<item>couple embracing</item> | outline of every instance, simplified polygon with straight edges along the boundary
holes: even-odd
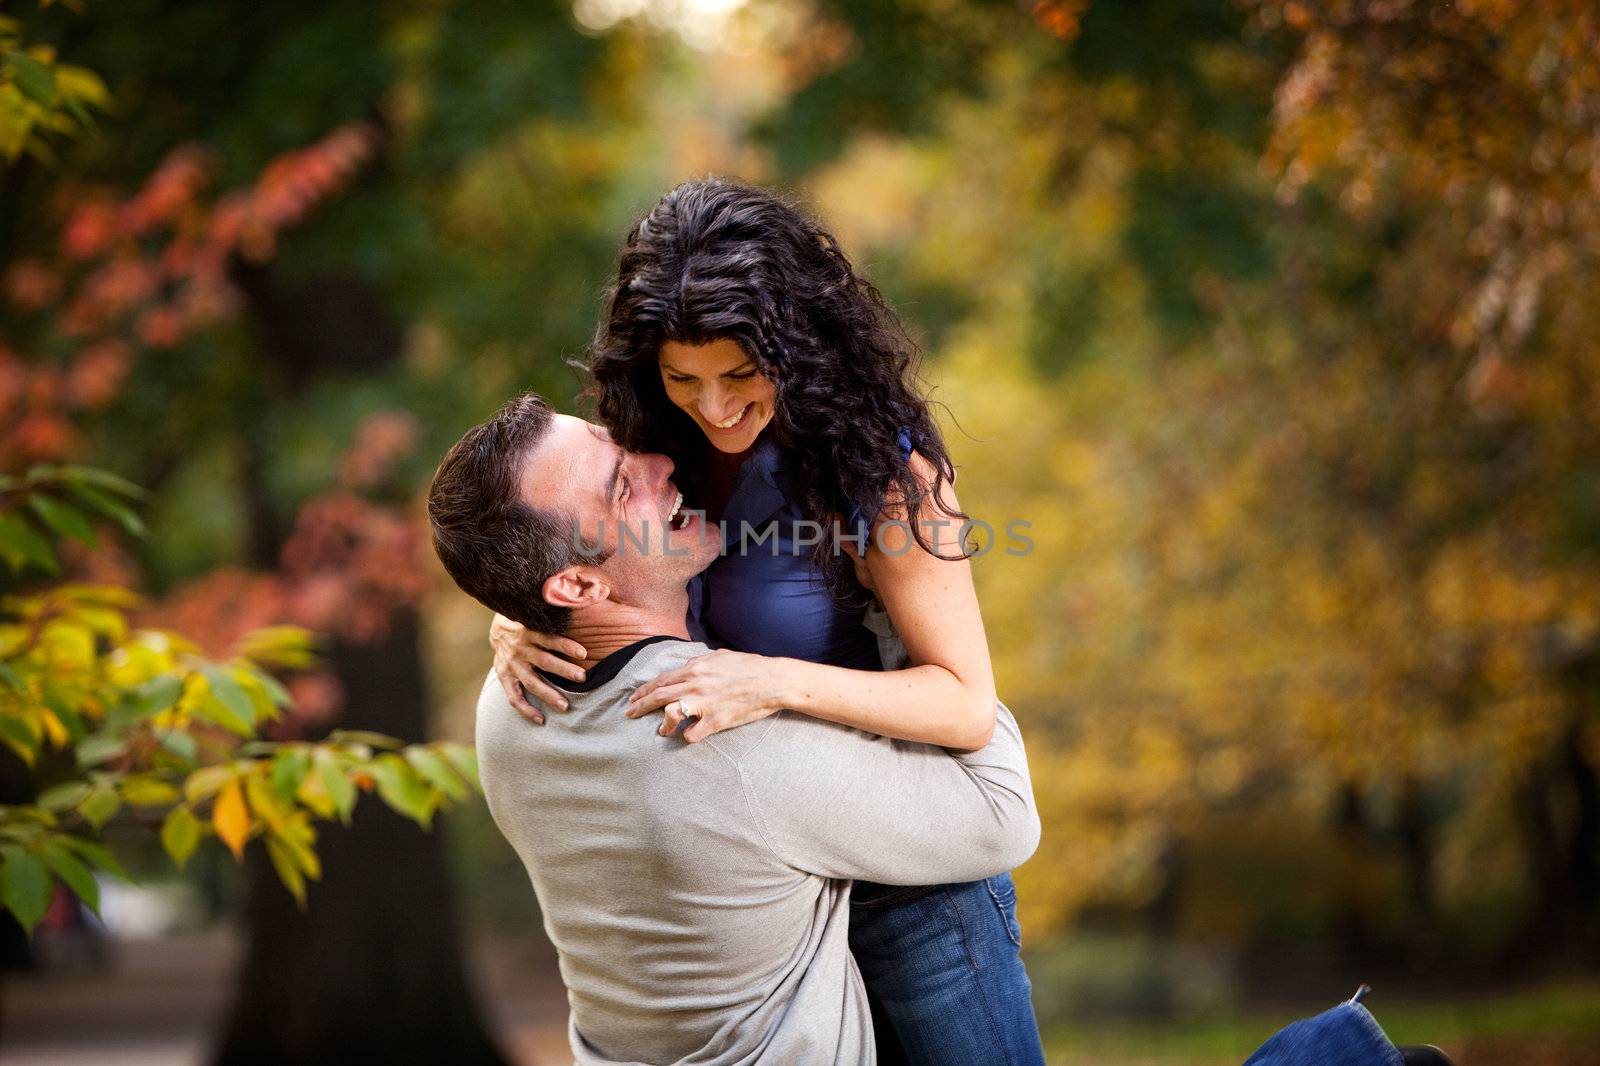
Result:
[[[853,269],[832,236],[781,199],[758,189],[708,179],[675,187],[629,231],[588,364],[598,424],[555,412],[537,395],[517,397],[450,449],[428,496],[434,546],[457,584],[498,613],[491,630],[496,664],[479,701],[476,730],[482,780],[491,815],[527,865],[569,992],[573,1056],[586,1063],[1042,1064],[1043,1058],[1022,960],[1010,869],[1031,855],[1040,834],[1020,733],[996,693],[947,451],[911,376],[911,345],[876,289]]]

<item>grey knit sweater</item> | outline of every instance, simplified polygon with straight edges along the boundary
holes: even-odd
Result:
[[[938,748],[886,739],[787,711],[693,745],[655,733],[661,718],[625,719],[627,698],[637,686],[709,649],[697,643],[659,637],[624,649],[591,669],[587,690],[571,691],[570,711],[534,728],[510,706],[492,672],[478,701],[476,737],[482,782],[492,816],[529,871],[570,997],[570,1043],[579,1064],[872,1064],[875,1060],[868,1002],[847,943],[850,878],[897,884],[933,884],[978,879],[1013,868],[1032,854],[1040,832],[1022,742],[1013,716],[1001,706],[992,744],[977,753],[952,755]]]

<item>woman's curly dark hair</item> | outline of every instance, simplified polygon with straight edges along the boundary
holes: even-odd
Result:
[[[772,428],[788,453],[803,512],[827,529],[834,514],[847,515],[858,505],[870,522],[890,499],[898,503],[919,545],[933,552],[918,517],[925,505],[962,522],[968,515],[947,511],[939,493],[955,472],[926,402],[913,386],[915,346],[877,289],[854,271],[835,238],[801,211],[768,191],[716,179],[686,182],[669,191],[628,233],[587,365],[592,381],[587,394],[599,419],[626,449],[665,453],[677,463],[679,483],[693,495],[704,483],[711,446],[694,422],[667,398],[657,362],[664,341],[698,345],[724,338],[735,339],[777,388]],[[850,560],[825,537],[813,556],[835,597],[848,603],[860,595]],[[913,447],[935,467],[935,484],[926,487],[900,457],[899,429],[908,428]]]

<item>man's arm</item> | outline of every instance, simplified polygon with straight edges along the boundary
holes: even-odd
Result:
[[[1036,849],[1040,831],[1022,740],[1014,717],[1001,705],[992,742],[980,751],[953,755],[940,748],[877,737],[847,727],[788,712],[779,713],[750,747],[735,754],[748,800],[774,853],[791,866],[818,875],[909,885],[967,881],[996,874],[1022,864]]]

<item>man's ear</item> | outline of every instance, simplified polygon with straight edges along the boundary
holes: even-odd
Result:
[[[590,566],[572,565],[549,577],[544,583],[541,590],[544,601],[553,606],[576,609],[592,606],[607,599],[610,593],[609,585],[600,569]]]

